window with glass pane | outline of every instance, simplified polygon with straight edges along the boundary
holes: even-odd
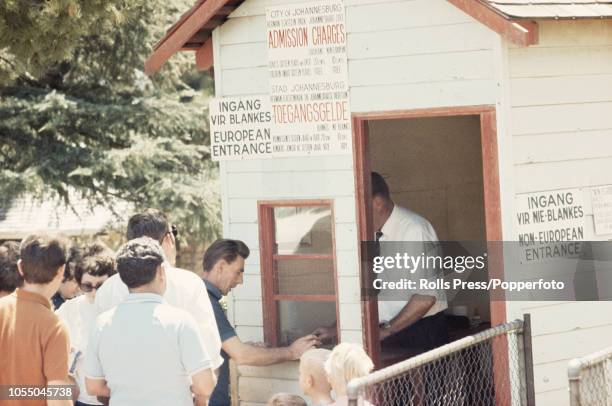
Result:
[[[264,316],[264,330],[266,342],[272,345],[287,345],[301,336],[311,333],[316,327],[333,325],[336,321],[337,307],[332,203],[327,201],[260,202],[259,209],[260,235]]]

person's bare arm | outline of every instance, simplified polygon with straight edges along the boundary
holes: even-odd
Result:
[[[51,400],[47,399],[47,405],[50,406],[73,406],[73,402],[71,399],[55,400]],[[47,386],[56,386],[56,385],[60,386],[72,385],[73,382],[67,381],[57,380],[47,381]]]
[[[216,377],[212,369],[206,369],[190,376],[192,380],[191,390],[194,396],[194,404],[198,406],[206,406],[207,402],[215,387],[216,383]]]
[[[110,397],[110,390],[105,379],[97,379],[86,377],[85,379],[86,387],[88,394],[92,396],[101,397]]]
[[[436,298],[433,296],[414,294],[398,315],[393,318],[389,323],[389,327],[381,329],[379,335],[381,340],[390,336],[406,328],[420,320],[432,307],[436,303]]]
[[[235,336],[223,341],[222,346],[223,350],[239,365],[264,366],[292,360],[299,359],[304,352],[318,344],[319,342],[316,337],[312,335],[308,335],[297,340],[287,347],[273,348],[267,348],[251,345],[241,342],[239,338]]]
[[[73,376],[69,376],[69,384],[72,385],[73,388],[72,393],[72,400],[75,401],[77,400],[80,394],[80,390],[75,378]]]

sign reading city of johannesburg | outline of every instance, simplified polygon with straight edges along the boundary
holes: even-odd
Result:
[[[351,116],[349,106],[346,39],[345,10],[342,1],[331,0],[308,3],[301,3],[273,6],[266,9],[270,95],[273,114],[272,132],[274,156],[341,154],[351,153]]]
[[[612,186],[604,186],[591,189],[592,203],[595,227],[595,233],[598,235],[607,235],[612,234]]]
[[[566,189],[560,190],[516,195],[516,217],[520,255],[522,263],[538,262],[556,259],[577,258],[580,253],[581,243],[585,238],[584,223],[584,201],[583,192],[579,189]]]
[[[214,161],[244,159],[264,158],[272,156],[272,139],[270,127],[272,120],[269,96],[251,96],[249,97],[225,98],[214,98],[209,103],[209,115],[211,146],[211,156]]]

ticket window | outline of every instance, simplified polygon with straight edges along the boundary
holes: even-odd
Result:
[[[264,337],[267,344],[273,346],[281,346],[288,345],[299,337],[312,333],[317,327],[337,324],[337,297],[333,211],[332,201],[305,200],[288,202],[280,201],[259,203],[259,217],[261,246]]]

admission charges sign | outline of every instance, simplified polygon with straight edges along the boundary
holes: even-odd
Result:
[[[270,75],[270,94],[273,112],[276,155],[328,154],[342,154],[351,152],[351,136],[347,65],[345,11],[342,0],[269,7],[266,13],[268,47],[268,64]]]
[[[294,4],[270,7],[266,11],[270,94],[266,95],[227,99],[213,99],[210,104],[210,119],[212,154],[213,160],[264,158],[285,156],[341,154],[351,153],[351,127],[348,88],[345,16],[344,4],[339,0],[321,2]]]

